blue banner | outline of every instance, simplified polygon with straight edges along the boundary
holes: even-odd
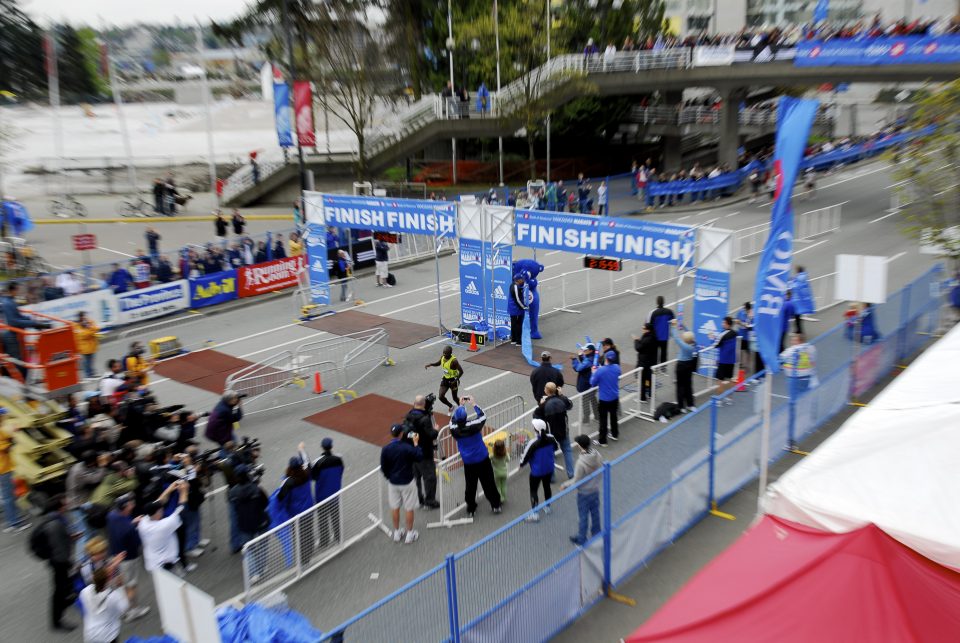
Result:
[[[285,83],[274,83],[274,101],[275,123],[279,144],[282,147],[292,147],[294,144],[292,130],[292,109],[290,105],[290,87]]]
[[[823,41],[803,41],[797,44],[794,66],[820,66],[843,65],[859,66],[870,65],[938,64],[960,62],[960,35],[882,37],[858,39],[838,39]]]
[[[336,227],[378,231],[447,237],[456,237],[456,207],[454,203],[438,201],[377,197],[334,195],[324,194],[322,198],[326,223]]]
[[[330,294],[326,226],[312,222],[307,224],[304,240],[306,247],[308,263],[307,267],[310,287],[310,299],[313,304],[325,305],[330,303]]]
[[[484,277],[487,284],[487,311],[486,315],[488,326],[494,327],[498,330],[506,329],[509,333],[510,321],[507,306],[510,286],[512,282],[512,246],[499,246],[494,250],[492,244],[484,243],[484,250],[485,266]]]
[[[775,190],[770,232],[758,265],[755,290],[755,330],[758,348],[767,370],[774,373],[779,371],[779,349],[782,325],[781,320],[791,267],[794,226],[791,200],[793,188],[798,174],[811,127],[819,105],[819,101],[781,97],[778,107],[778,125],[776,137],[774,162]]]
[[[812,22],[816,24],[827,20],[829,9],[829,0],[818,0],[812,15]]]
[[[519,246],[592,254],[665,264],[676,265],[693,256],[693,237],[684,239],[683,235],[690,230],[689,226],[617,218],[536,211],[517,209],[515,213],[515,243]]]
[[[198,277],[189,279],[190,303],[190,308],[199,308],[218,304],[238,298],[237,283],[237,270],[228,270]]]
[[[718,335],[723,332],[723,318],[729,314],[730,273],[698,269],[695,276],[694,289],[693,329],[698,347],[712,344]],[[702,374],[710,376],[716,367],[716,351],[701,351],[698,368]]]
[[[9,201],[2,201],[2,215],[5,223],[14,235],[18,236],[33,229],[34,227],[31,217],[23,204],[17,201],[7,200]]]
[[[459,275],[461,294],[461,327],[471,327],[485,322],[483,290],[484,286],[483,275],[483,247],[480,241],[465,238],[460,240],[459,255],[460,271]]]

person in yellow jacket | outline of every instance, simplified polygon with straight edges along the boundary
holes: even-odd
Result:
[[[82,311],[78,313],[77,321],[74,325],[74,331],[78,353],[81,355],[84,378],[91,379],[97,378],[94,369],[95,356],[99,347],[99,327]]]
[[[299,232],[292,232],[288,241],[289,250],[288,256],[293,257],[303,255],[303,242]]]
[[[138,384],[146,386],[148,383],[148,372],[152,366],[152,360],[149,360],[144,357],[144,349],[141,343],[137,341],[131,344],[130,351],[123,359],[123,367],[126,372],[133,375]]]
[[[13,462],[10,452],[13,445],[12,429],[8,428],[6,421],[7,408],[0,407],[0,497],[2,497],[4,518],[6,523],[3,529],[4,534],[14,531],[22,531],[30,526],[16,504],[16,498],[13,477]]]

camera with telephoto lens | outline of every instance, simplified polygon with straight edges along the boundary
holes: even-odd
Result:
[[[434,405],[437,399],[435,394],[431,392],[425,395],[424,400],[424,408],[427,413],[432,413]]]

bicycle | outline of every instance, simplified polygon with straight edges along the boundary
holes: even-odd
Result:
[[[116,207],[116,212],[119,216],[128,217],[145,217],[153,215],[153,204],[149,202],[139,195],[132,195],[124,198]]]
[[[86,217],[87,213],[86,207],[73,196],[65,193],[61,198],[52,198],[50,207],[51,212],[55,217],[62,218],[68,218],[71,216],[82,217]]]

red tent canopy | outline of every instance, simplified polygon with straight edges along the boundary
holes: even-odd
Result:
[[[826,533],[768,515],[701,571],[646,623],[625,640],[629,643],[650,642],[757,642],[798,643],[921,641],[938,643],[960,640],[960,572],[936,564],[891,538],[873,525],[845,534]]]

